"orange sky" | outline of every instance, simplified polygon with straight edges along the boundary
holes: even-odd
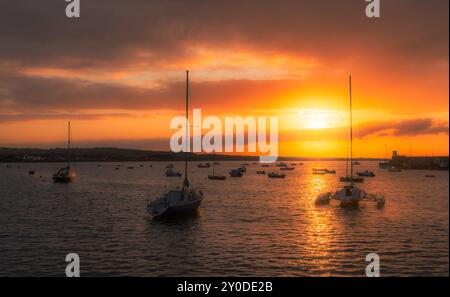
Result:
[[[3,45],[0,50],[0,146],[29,146],[48,147],[63,145],[67,120],[72,122],[75,146],[113,146],[160,150],[168,150],[171,132],[169,125],[171,118],[182,113],[184,105],[184,69],[191,69],[191,108],[201,108],[204,116],[277,116],[279,120],[279,155],[314,157],[345,157],[347,153],[348,125],[348,74],[353,75],[355,153],[356,157],[384,157],[385,147],[404,154],[425,155],[448,155],[448,101],[448,1],[392,1],[384,3],[380,20],[368,19],[364,16],[364,1],[349,0],[342,5],[329,0],[319,5],[309,1],[228,1],[224,3],[172,1],[171,5],[150,1],[133,5],[113,0],[106,8],[93,2],[83,3],[83,16],[77,21],[66,19],[55,5],[44,3],[45,9],[39,9],[33,4],[18,6],[9,2],[0,14],[0,35]],[[26,30],[18,22],[28,24]]]

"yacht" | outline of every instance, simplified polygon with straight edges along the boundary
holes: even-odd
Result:
[[[332,200],[336,200],[340,202],[340,206],[345,207],[359,207],[359,202],[364,200],[368,201],[372,201],[376,202],[379,207],[383,207],[385,203],[384,194],[378,194],[374,195],[372,194],[368,194],[363,190],[357,187],[355,183],[358,177],[353,177],[353,168],[354,164],[353,159],[353,140],[352,117],[352,81],[350,75],[349,80],[349,99],[350,103],[349,105],[350,123],[349,127],[350,133],[350,158],[347,162],[347,164],[350,164],[350,173],[345,177],[341,177],[340,180],[349,183],[342,188],[338,188],[335,192],[329,192],[321,194],[317,197],[315,201],[316,205],[328,204]],[[347,169],[348,172],[348,166]]]
[[[215,172],[215,164],[217,163],[213,161],[215,160],[213,160],[212,171],[212,175],[208,175],[208,179],[213,180],[225,180],[226,178],[226,176],[220,175],[216,175]],[[213,159],[214,159],[215,154],[213,154]]]
[[[71,125],[69,120],[68,125],[68,132],[67,153],[67,166],[60,168],[57,172],[53,174],[52,178],[55,183],[66,183],[71,182],[74,180],[75,176],[75,172],[71,166],[70,160],[71,156],[70,157],[71,147]]]
[[[154,218],[158,218],[170,216],[177,216],[184,215],[196,212],[204,198],[203,191],[197,190],[190,186],[188,179],[188,162],[187,158],[188,148],[186,142],[186,148],[184,153],[185,157],[185,165],[183,186],[181,190],[172,190],[162,195],[162,196],[151,202],[147,206],[147,212]],[[189,123],[188,115],[189,101],[189,71],[186,71],[186,135],[188,135]]]
[[[242,177],[243,175],[242,171],[241,171],[238,169],[231,169],[229,173],[230,177]]]
[[[357,175],[361,177],[375,177],[375,173],[371,171],[366,170],[362,172],[357,172]]]

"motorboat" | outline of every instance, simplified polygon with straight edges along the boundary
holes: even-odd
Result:
[[[283,173],[271,172],[269,174],[268,172],[268,177],[271,178],[284,178],[287,176]]]
[[[357,175],[361,177],[375,177],[375,173],[371,171],[366,170],[362,172],[357,172]]]
[[[243,175],[242,171],[238,169],[233,169],[229,171],[229,173],[230,177],[242,177]]]
[[[175,169],[170,168],[166,170],[165,175],[168,177],[178,177],[182,176],[182,173],[179,172],[174,170]]]

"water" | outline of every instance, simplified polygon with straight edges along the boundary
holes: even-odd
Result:
[[[376,251],[381,257],[381,276],[449,276],[449,172],[433,172],[436,178],[425,178],[426,171],[404,171],[400,173],[391,173],[377,169],[377,162],[362,162],[358,170],[370,169],[376,172],[377,178],[367,178],[362,187],[372,192],[385,191],[386,207],[380,210],[374,204],[362,204],[360,210],[347,210],[334,205],[316,207],[313,202],[318,193],[336,189],[338,176],[345,173],[345,162],[306,162],[292,171],[286,171],[287,179],[271,179],[255,173],[259,165],[250,165],[244,178],[229,178],[225,181],[211,181],[206,178],[211,169],[197,169],[195,163],[191,164],[190,182],[204,192],[206,197],[197,216],[181,220],[155,221],[148,216],[145,208],[147,201],[176,186],[181,186],[182,178],[166,178],[164,174],[166,162],[147,163],[122,163],[120,170],[114,170],[116,163],[82,163],[76,164],[78,179],[72,184],[54,184],[50,176],[61,164],[14,164],[8,169],[5,164],[0,164],[0,276],[65,276],[65,255],[75,251],[81,258],[81,276],[363,276],[365,272],[365,255]],[[228,175],[228,170],[239,166],[242,162],[222,162],[216,168],[216,174]],[[337,175],[312,175],[311,167],[325,167],[337,170]],[[27,175],[30,169],[36,169],[36,175]],[[183,169],[182,163],[175,163],[176,169]],[[130,165],[135,166],[133,170],[126,169]]]

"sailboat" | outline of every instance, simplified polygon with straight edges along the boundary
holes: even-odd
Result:
[[[75,172],[71,167],[70,161],[71,139],[71,125],[69,120],[68,125],[68,133],[67,154],[67,166],[60,169],[55,173],[54,173],[52,179],[53,177],[54,182],[59,183],[65,183],[72,182],[75,177]]]
[[[387,159],[387,148],[385,144],[385,146],[384,161],[380,162],[379,161],[379,165],[378,163],[380,169],[389,169],[390,165],[390,164]]]
[[[384,199],[384,195],[380,194],[375,195],[371,194],[368,194],[363,190],[359,188],[355,185],[355,180],[358,178],[353,176],[353,145],[352,112],[352,80],[350,75],[349,78],[349,90],[350,112],[350,160],[348,160],[350,167],[350,176],[348,176],[348,185],[338,189],[334,192],[330,192],[319,195],[316,200],[315,203],[319,205],[322,204],[328,204],[331,199],[336,200],[340,202],[340,206],[345,207],[359,207],[359,202],[363,200],[376,202],[379,207],[384,206],[385,201]]]
[[[151,202],[147,206],[147,212],[154,218],[159,218],[171,216],[177,216],[184,215],[196,212],[205,196],[202,191],[197,190],[190,186],[188,179],[188,162],[187,158],[188,148],[188,141],[186,141],[186,146],[184,154],[185,158],[184,180],[183,185],[181,190],[172,190],[162,195],[162,196]],[[186,71],[186,137],[188,140],[189,123],[188,114],[189,102],[189,71]]]
[[[213,180],[225,180],[226,178],[226,176],[220,175],[215,175],[215,166],[216,162],[214,162],[215,153],[214,155],[213,153],[212,171],[212,175],[208,175],[208,179]]]

